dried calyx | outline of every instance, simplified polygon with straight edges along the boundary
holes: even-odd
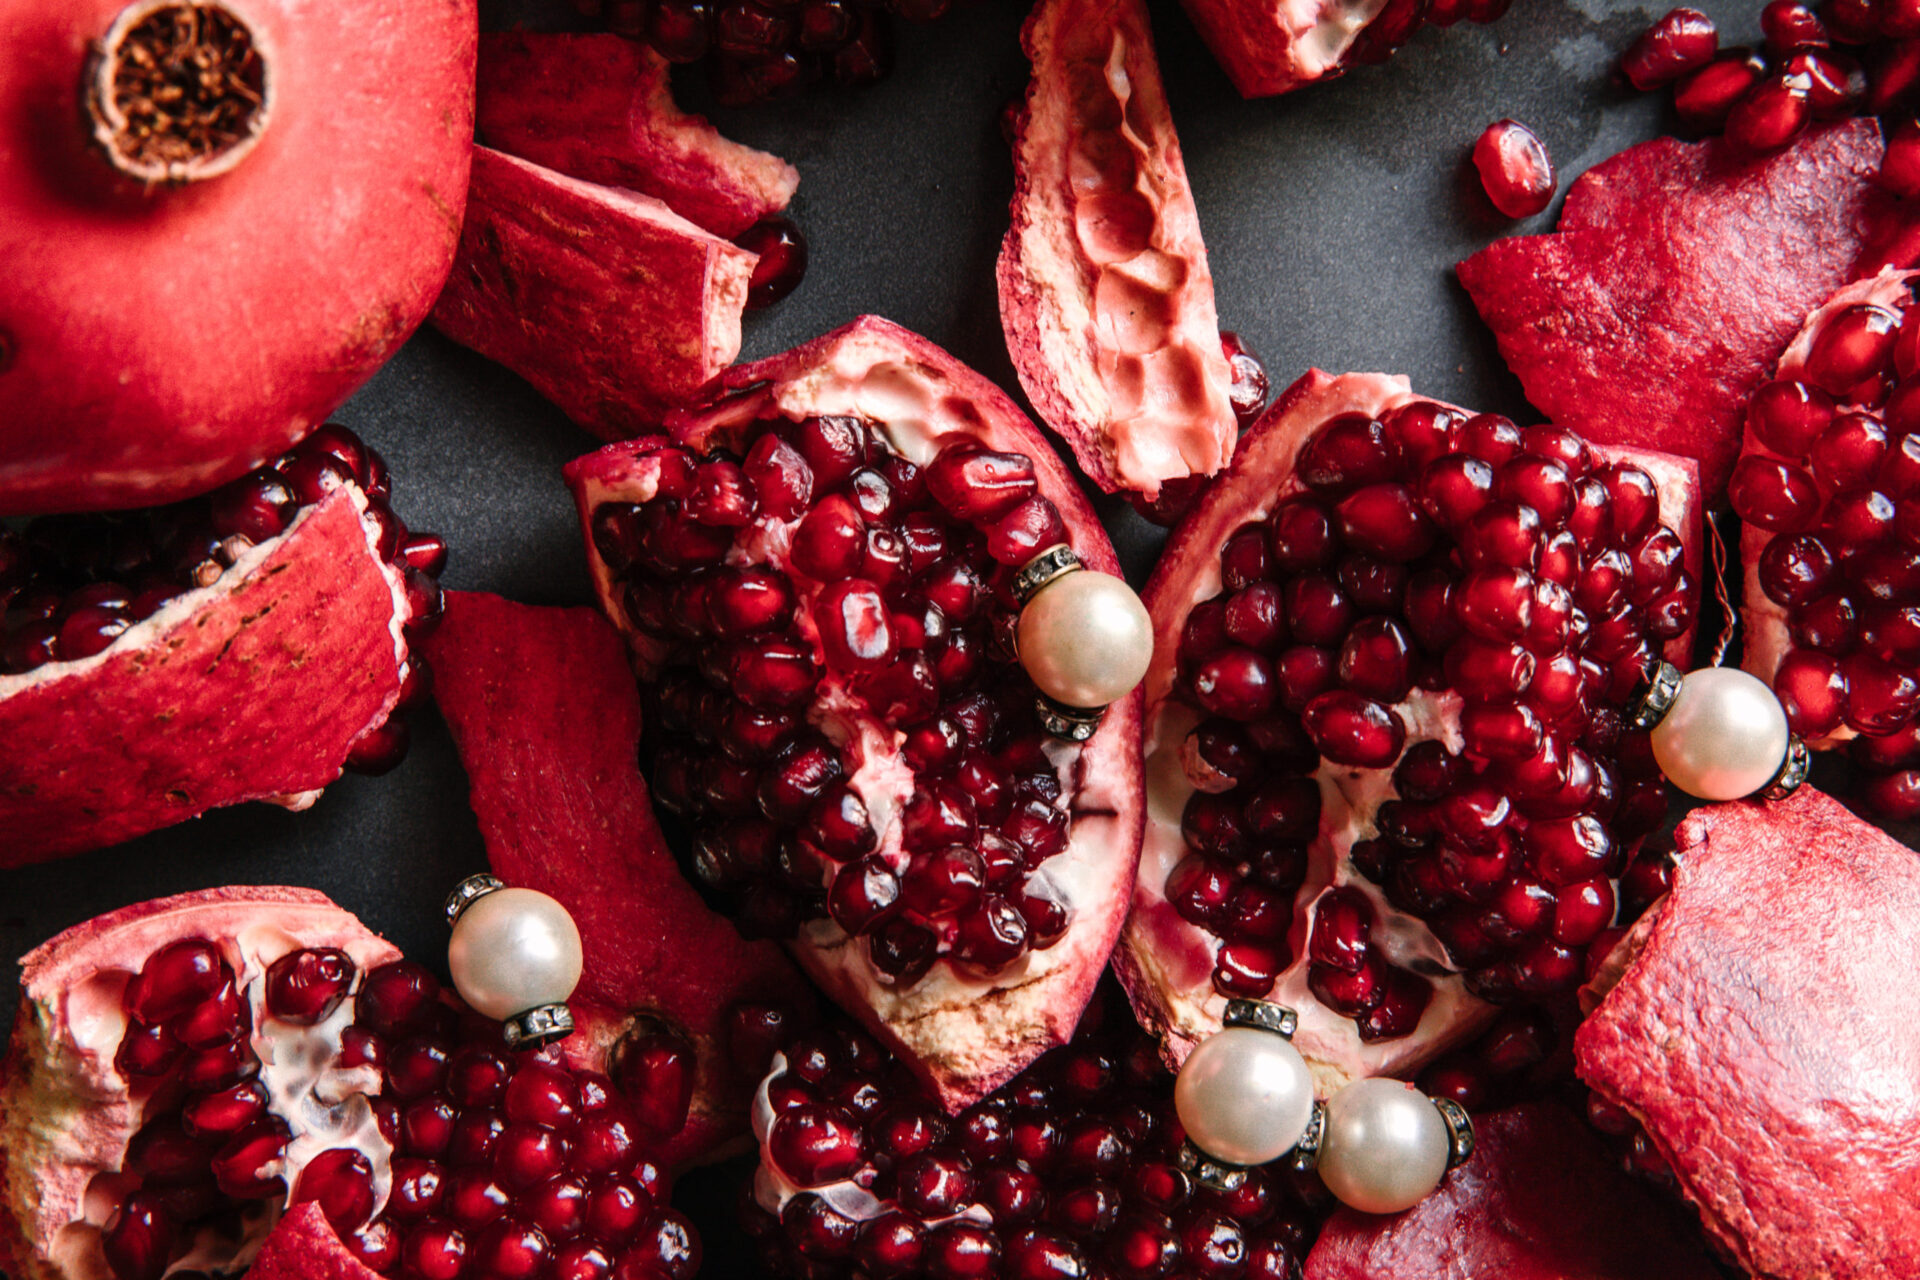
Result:
[[[86,83],[86,109],[96,142],[114,169],[143,183],[187,183],[216,176],[236,166],[267,127],[271,97],[270,64],[244,19],[221,3],[143,0],[121,12],[101,41]]]

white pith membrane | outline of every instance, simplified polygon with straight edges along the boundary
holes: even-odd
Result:
[[[317,892],[282,889],[229,892],[219,900],[195,893],[147,905],[92,937],[83,925],[26,958],[25,996],[31,1015],[15,1033],[15,1073],[28,1073],[28,1086],[0,1116],[0,1134],[7,1155],[5,1197],[28,1243],[49,1242],[47,1254],[26,1260],[34,1280],[114,1280],[100,1244],[113,1209],[139,1186],[140,1176],[120,1170],[129,1141],[147,1121],[167,1112],[151,1104],[169,1077],[130,1081],[113,1063],[129,1021],[124,1009],[125,990],[151,955],[177,940],[201,939],[214,944],[244,991],[254,1019],[249,1041],[270,1099],[268,1113],[284,1120],[292,1133],[285,1156],[267,1168],[284,1179],[290,1197],[306,1164],[323,1151],[348,1147],[364,1154],[372,1167],[376,1217],[384,1208],[391,1184],[392,1147],[380,1133],[369,1100],[383,1084],[378,1066],[339,1067],[341,1033],[353,1018],[354,997],[366,972],[400,958],[400,952]],[[352,994],[320,1025],[301,1027],[269,1020],[264,1003],[265,971],[281,957],[301,949],[333,947],[348,953],[357,968]],[[194,1228],[185,1252],[166,1271],[236,1272],[248,1266],[287,1203],[269,1198],[244,1206],[238,1236],[205,1221]],[[102,954],[116,958],[112,967],[97,967]]]
[[[380,524],[368,514],[369,500],[359,486],[349,480],[317,501],[301,507],[281,534],[248,547],[209,585],[183,590],[150,616],[131,625],[101,652],[75,660],[49,662],[22,674],[0,674],[0,703],[24,691],[83,678],[128,651],[165,648],[169,636],[196,625],[193,620],[213,603],[238,592],[285,543],[338,502],[350,502],[358,514],[369,561],[382,574],[394,603],[387,624],[393,645],[396,669],[404,669],[409,656],[404,627],[412,615],[402,570],[379,556]],[[318,789],[258,798],[296,812],[311,807],[323,792]],[[397,684],[391,695],[367,724],[361,736],[379,729],[390,716],[401,694]]]
[[[1021,179],[999,268],[1004,314],[1019,375],[1035,404],[1084,460],[1097,483],[1156,496],[1165,480],[1217,472],[1231,457],[1236,431],[1206,249],[1157,70],[1144,7],[1136,0],[1096,4],[1051,0],[1037,9],[1024,38],[1035,65],[1017,146]]]
[[[1741,537],[1742,583],[1741,611],[1744,634],[1742,667],[1771,686],[1782,661],[1794,650],[1787,607],[1769,597],[1761,585],[1759,568],[1763,551],[1777,537],[1787,536],[1743,522]],[[1838,291],[1811,314],[1782,355],[1774,373],[1775,380],[1804,380],[1811,347],[1827,318],[1852,306],[1873,303],[1904,313],[1915,305],[1912,289],[1920,273],[1886,268],[1874,277],[1857,281]],[[1859,735],[1844,720],[1829,733],[1806,739],[1812,749],[1832,749]],[[1742,457],[1754,452],[1777,457],[1757,437],[1751,426],[1743,428]],[[1858,410],[1879,415],[1886,405],[1874,410],[1836,396],[1836,416]],[[1890,427],[1890,454],[1898,440]],[[1817,521],[1807,531],[1818,532]],[[1806,459],[1787,459],[1799,465]]]
[[[1281,9],[1287,25],[1298,33],[1289,51],[1291,63],[1303,81],[1321,78],[1337,67],[1365,28],[1386,9],[1387,0],[1282,0]]]
[[[1046,749],[1063,789],[1056,806],[1073,814],[1066,846],[1033,872],[1033,883],[1051,883],[1072,917],[1065,935],[1048,950],[1031,950],[989,978],[939,960],[913,984],[900,984],[873,965],[867,949],[829,917],[807,921],[788,947],[812,979],[908,1062],[950,1112],[991,1091],[1049,1048],[1068,1041],[1121,924],[1133,854],[1128,783],[1137,777],[1129,759],[1137,722],[1137,695],[1112,705],[1094,738],[1082,745],[1056,741]],[[777,381],[756,386],[675,422],[676,441],[696,453],[723,445],[744,456],[752,433],[772,415],[798,422],[810,417],[858,417],[891,451],[922,467],[958,438],[980,439],[992,448],[1029,453],[1026,441],[1003,438],[973,404],[982,390],[956,383],[943,369],[902,352],[895,327],[869,318],[838,335],[807,368]],[[906,734],[881,723],[829,668],[814,644],[823,674],[805,719],[848,754],[846,782],[861,796],[878,838],[877,854],[899,873],[908,865],[899,816],[916,788],[901,751]],[[642,456],[588,473],[576,484],[584,524],[602,502],[646,502],[657,492],[658,465]],[[625,616],[618,580],[593,549],[588,529],[589,564],[604,609],[632,644],[643,679],[664,652]],[[797,521],[758,515],[725,555],[726,564],[783,563]],[[783,567],[795,589],[794,629],[811,641],[810,578]],[[1047,487],[1052,456],[1039,460],[1042,494],[1059,497]]]
[[[1366,27],[1386,9],[1388,0],[1270,0],[1261,6],[1248,6],[1240,0],[1184,0],[1204,38],[1231,72],[1245,95],[1283,93],[1344,70],[1343,61]]]
[[[1194,607],[1222,592],[1220,548],[1238,528],[1263,523],[1284,498],[1309,491],[1294,472],[1297,455],[1328,419],[1351,412],[1376,419],[1405,404],[1442,402],[1414,395],[1406,377],[1372,374],[1325,375],[1315,371],[1269,411],[1287,414],[1282,423],[1262,422],[1236,457],[1232,476],[1285,476],[1254,502],[1202,504],[1180,527],[1166,557],[1195,556],[1195,571],[1181,580],[1176,596],[1148,594],[1156,625],[1155,664],[1146,677],[1147,822],[1133,904],[1114,963],[1145,1026],[1160,1037],[1167,1061],[1176,1067],[1199,1042],[1222,1029],[1227,1001],[1211,980],[1224,939],[1182,918],[1165,894],[1170,873],[1191,852],[1181,832],[1183,810],[1200,783],[1219,790],[1205,761],[1183,759],[1188,734],[1207,714],[1179,699],[1177,653],[1183,624]],[[1381,835],[1373,820],[1381,803],[1395,797],[1392,766],[1365,770],[1322,759],[1313,774],[1322,801],[1318,833],[1308,847],[1306,879],[1292,897],[1292,922],[1286,938],[1293,958],[1262,999],[1291,1007],[1300,1019],[1293,1041],[1313,1073],[1317,1097],[1326,1098],[1352,1080],[1379,1075],[1409,1077],[1433,1058],[1473,1038],[1497,1016],[1498,1008],[1474,995],[1427,922],[1388,903],[1385,890],[1351,865],[1354,844]],[[1308,986],[1309,947],[1318,899],[1337,886],[1364,894],[1374,913],[1370,945],[1386,961],[1426,979],[1433,991],[1417,1026],[1408,1034],[1367,1043],[1360,1038],[1356,1022],[1321,1003]],[[1693,464],[1666,455],[1589,446],[1597,463],[1630,462],[1651,475],[1659,496],[1659,522],[1683,535],[1697,521]],[[1436,739],[1458,754],[1464,744],[1459,719],[1465,700],[1451,690],[1435,693],[1416,687],[1394,708],[1406,726],[1405,748]],[[1690,647],[1692,628],[1666,648],[1670,661]],[[1238,496],[1249,499],[1257,490],[1243,483]]]

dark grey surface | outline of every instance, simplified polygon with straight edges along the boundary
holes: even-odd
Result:
[[[1505,115],[1527,121],[1546,141],[1565,179],[1664,126],[1664,102],[1610,87],[1610,60],[1666,5],[1523,0],[1497,25],[1422,32],[1393,62],[1284,99],[1241,102],[1174,3],[1153,6],[1163,67],[1211,255],[1223,326],[1240,331],[1267,361],[1277,388],[1310,366],[1406,372],[1425,393],[1525,417],[1529,412],[1451,273],[1452,264],[1502,233],[1550,228],[1554,212],[1517,226],[1489,217],[1466,175],[1465,156],[1483,126]],[[871,310],[923,332],[1018,394],[1000,334],[992,273],[1012,180],[998,112],[1026,83],[1017,37],[1023,6],[980,0],[931,28],[904,30],[894,77],[865,93],[817,92],[796,104],[712,113],[728,134],[786,155],[803,175],[794,211],[811,240],[812,269],[799,291],[776,310],[748,318],[744,357],[768,354]],[[114,906],[187,889],[233,883],[292,883],[323,889],[421,960],[440,966],[446,934],[438,906],[451,883],[484,865],[464,779],[444,729],[431,713],[419,719],[411,758],[385,779],[345,778],[303,815],[248,805],[113,849],[0,876],[0,953],[16,956],[60,929]],[[395,506],[410,525],[443,532],[453,549],[445,584],[544,604],[590,600],[562,464],[595,444],[509,373],[425,332],[337,415],[387,454],[396,473]],[[1102,504],[1133,575],[1144,576],[1160,535],[1110,500]],[[1757,35],[1757,4],[1702,3],[1738,38]],[[688,107],[710,103],[697,77],[682,93]],[[18,986],[9,969],[0,996],[9,1007]]]

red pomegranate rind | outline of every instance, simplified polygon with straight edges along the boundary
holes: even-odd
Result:
[[[0,1094],[0,1264],[10,1274],[39,1280],[106,1273],[98,1252],[99,1221],[88,1221],[88,1189],[96,1174],[118,1170],[141,1116],[113,1057],[128,1022],[121,1001],[127,984],[156,950],[184,937],[212,939],[232,967],[258,973],[283,954],[304,947],[338,947],[363,970],[399,959],[399,953],[320,893],[300,888],[257,887],[198,891],[128,907],[96,918],[58,935],[22,959],[23,1004],[17,1017]]]
[[[379,556],[376,532],[363,521],[364,497],[345,486],[303,510],[285,534],[251,549],[213,584],[179,596],[101,655],[0,678],[0,740],[34,746],[0,756],[0,866],[21,865],[132,838],[219,806],[264,799],[303,809],[339,775],[350,745],[385,721],[399,699],[406,649],[400,628],[410,615],[403,576]]]
[[[580,928],[585,954],[585,976],[571,1004],[582,1029],[562,1046],[581,1069],[606,1071],[608,1050],[642,1018],[660,1021],[691,1042],[700,1056],[688,1125],[653,1152],[665,1164],[681,1163],[745,1133],[752,1086],[726,1059],[725,1021],[729,1007],[741,1000],[765,1001],[801,1011],[813,996],[784,953],[771,942],[747,942],[682,879],[656,825],[645,783],[633,765],[640,734],[640,701],[619,636],[596,610],[524,606],[487,594],[454,592],[429,646],[439,703],[471,782],[471,797],[494,871],[508,882],[540,890],[563,902]]]
[[[1911,983],[1889,979],[1920,965],[1920,858],[1809,786],[1780,803],[1716,805],[1693,812],[1678,826],[1674,890],[1628,940],[1622,975],[1574,1038],[1578,1071],[1598,1092],[1639,1119],[1715,1238],[1754,1274],[1846,1278],[1916,1274],[1920,1262],[1920,994]]]
[[[736,355],[753,255],[697,227],[652,197],[588,183],[483,147],[476,148],[466,220],[454,271],[430,318],[441,333],[516,371],[578,423],[607,440],[630,436],[658,423],[669,407],[701,395]]]
[[[702,117],[681,112],[672,99],[668,62],[644,43],[610,34],[499,32],[481,36],[477,83],[477,123],[481,139],[490,147],[586,181],[638,191],[663,201],[676,212],[716,235],[730,240],[763,218],[785,209],[799,182],[798,172],[779,157],[727,140]]]
[[[1176,696],[1182,635],[1189,613],[1222,591],[1221,547],[1242,526],[1263,521],[1283,498],[1302,491],[1295,460],[1319,425],[1349,412],[1377,418],[1416,400],[1406,379],[1376,374],[1327,375],[1315,369],[1290,387],[1240,440],[1233,462],[1172,533],[1144,596],[1155,625],[1155,662],[1145,679],[1148,816],[1133,906],[1114,965],[1143,1025],[1160,1037],[1169,1060],[1180,1061],[1202,1039],[1220,1029],[1226,999],[1211,980],[1223,939],[1182,917],[1168,896],[1168,877],[1190,851],[1182,829],[1184,808],[1197,790],[1182,759],[1184,740],[1203,714]],[[1352,769],[1323,760],[1315,774],[1322,798],[1319,832],[1308,847],[1309,870],[1293,896],[1287,962],[1264,997],[1291,1006],[1301,1015],[1295,1042],[1309,1062],[1323,1096],[1353,1078],[1377,1074],[1410,1075],[1427,1061],[1473,1036],[1492,1016],[1492,1008],[1470,993],[1439,942],[1422,921],[1397,909],[1351,861],[1354,843],[1377,835],[1373,808],[1392,794],[1389,771]],[[1309,985],[1308,917],[1330,884],[1360,892],[1375,912],[1374,940],[1387,963],[1423,976],[1434,992],[1411,1033],[1364,1041],[1353,1020],[1324,1005]],[[1701,510],[1693,461],[1647,451],[1595,449],[1599,461],[1633,463],[1654,478],[1661,522],[1681,536],[1684,569],[1694,584],[1701,581]],[[1462,747],[1460,695],[1452,691],[1431,695],[1415,688],[1412,700],[1396,705],[1408,728],[1407,743],[1436,737],[1454,752]],[[1664,649],[1668,659],[1684,662],[1693,642],[1691,624]]]
[[[1676,1213],[1618,1167],[1589,1128],[1559,1105],[1531,1104],[1475,1117],[1476,1151],[1472,1160],[1449,1175],[1436,1192],[1403,1214],[1381,1217],[1341,1208],[1330,1218],[1305,1263],[1306,1280],[1448,1280],[1465,1275],[1516,1280],[1713,1280],[1720,1274]]]
[[[1742,408],[1809,311],[1846,282],[1911,257],[1910,223],[1874,182],[1884,150],[1876,122],[1857,118],[1833,124],[1768,157],[1748,158],[1717,139],[1693,144],[1662,137],[1624,151],[1584,174],[1569,190],[1557,233],[1501,240],[1458,265],[1459,276],[1533,403],[1552,419],[1597,443],[1663,449],[1700,459],[1706,491],[1721,492],[1739,449]]]
[[[1387,0],[1183,0],[1188,15],[1240,94],[1248,99],[1285,93],[1339,72],[1344,58],[1367,25],[1387,8]]]
[[[1072,901],[1075,922],[1064,938],[1048,950],[1032,951],[996,980],[963,980],[944,964],[902,991],[882,985],[865,953],[834,925],[810,925],[791,950],[812,979],[904,1059],[949,1110],[958,1110],[1004,1083],[1046,1049],[1068,1041],[1113,947],[1126,907],[1142,822],[1139,744],[1140,706],[1138,691],[1110,707],[1100,728],[1078,755],[1068,846],[1044,864]],[[1076,550],[1089,568],[1117,575],[1120,566],[1089,505],[1045,440],[1003,392],[927,340],[878,317],[865,317],[801,347],[727,372],[723,384],[737,393],[707,409],[676,414],[670,423],[676,440],[694,450],[736,442],[764,408],[796,420],[844,414],[874,422],[899,452],[925,461],[943,440],[972,439],[1031,458],[1040,493],[1056,504]],[[660,466],[645,454],[659,442],[637,441],[607,447],[568,466],[601,605],[629,636],[644,676],[658,655],[624,616],[618,580],[593,545],[592,513],[605,501],[646,502],[654,496]],[[860,740],[861,758],[872,764],[887,807],[869,809],[895,811],[912,776],[898,761],[900,734],[868,718]]]
[[[339,1236],[327,1222],[318,1203],[310,1201],[292,1207],[273,1227],[247,1272],[255,1280],[376,1280],[379,1274],[354,1257],[342,1244]]]
[[[1034,73],[1015,130],[1016,187],[997,272],[1003,327],[1020,381],[1043,419],[1068,442],[1085,473],[1106,491],[1128,490],[1154,498],[1165,481],[1217,472],[1230,457],[1237,428],[1228,390],[1232,376],[1220,343],[1211,277],[1194,202],[1156,64],[1145,7],[1137,0],[1052,0],[1035,8],[1022,33]]]

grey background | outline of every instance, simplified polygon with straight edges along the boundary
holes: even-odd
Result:
[[[1663,95],[1640,96],[1610,84],[1611,61],[1665,5],[1589,0],[1520,0],[1498,24],[1423,31],[1390,63],[1284,98],[1245,103],[1231,90],[1175,3],[1152,4],[1163,69],[1210,252],[1222,325],[1240,332],[1266,361],[1277,389],[1309,367],[1403,371],[1427,394],[1523,418],[1532,416],[1451,272],[1452,264],[1503,233],[1550,229],[1557,210],[1518,225],[1497,219],[1475,187],[1464,159],[1485,124],[1507,115],[1528,122],[1546,141],[1565,181],[1614,152],[1672,125]],[[811,270],[798,292],[771,311],[747,317],[744,359],[772,353],[869,311],[920,330],[1018,395],[999,329],[993,269],[1013,180],[998,113],[1026,84],[1017,35],[1025,7],[1005,0],[976,0],[930,28],[901,28],[893,77],[857,94],[818,89],[793,105],[714,111],[698,75],[685,77],[683,105],[709,111],[727,134],[785,155],[803,174],[793,212],[811,240]],[[235,883],[291,883],[322,889],[425,963],[444,966],[443,894],[485,862],[463,775],[444,728],[431,711],[418,719],[411,757],[384,779],[345,778],[302,815],[247,805],[121,846],[0,876],[0,955],[17,956],[57,931],[114,906],[187,889]],[[395,507],[411,527],[441,531],[453,549],[444,585],[552,605],[590,602],[573,509],[558,468],[596,443],[506,371],[425,331],[336,416],[385,452],[395,473]],[[1100,503],[1135,578],[1149,569],[1161,535],[1117,502]],[[568,26],[565,7],[493,3],[484,21]],[[1705,2],[1731,40],[1757,38],[1758,5]],[[721,1228],[706,1232],[715,1275],[739,1274]],[[727,1196],[713,1177],[691,1182],[686,1196],[713,1212]],[[0,971],[0,1001],[17,998],[17,971]]]

